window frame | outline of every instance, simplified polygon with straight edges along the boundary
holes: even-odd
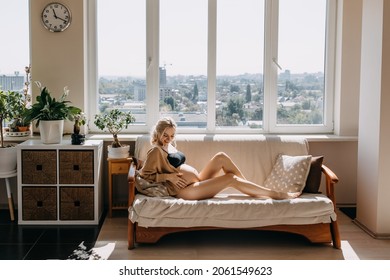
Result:
[[[230,128],[220,128],[216,126],[215,111],[216,91],[217,23],[217,16],[218,0],[208,0],[208,55],[207,59],[208,91],[207,105],[208,109],[206,128],[190,128],[178,127],[178,133],[193,133],[197,134],[208,133],[236,133],[243,134],[264,133],[292,134],[309,133],[334,133],[334,110],[333,106],[335,86],[334,87],[335,61],[336,24],[336,0],[327,0],[325,51],[325,59],[324,112],[324,123],[319,125],[277,125],[277,89],[278,69],[277,65],[278,33],[278,0],[265,0],[264,61],[264,92],[263,129],[253,129],[245,127]],[[145,124],[130,126],[122,132],[132,133],[148,133],[159,118],[159,29],[159,0],[145,0],[146,8],[146,86],[147,95],[146,100],[146,120]],[[99,131],[93,122],[98,106],[98,91],[97,22],[97,0],[87,1],[86,22],[88,26],[86,34],[88,38],[87,42],[88,56],[88,78],[87,89],[89,100],[95,100],[89,103],[88,113],[90,121],[88,125],[90,132],[95,132]]]

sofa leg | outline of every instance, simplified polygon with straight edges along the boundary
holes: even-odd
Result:
[[[134,235],[135,226],[130,220],[129,218],[128,221],[128,249],[130,250],[135,248],[135,242],[134,238],[135,234]]]
[[[333,247],[337,249],[341,249],[341,240],[339,232],[338,224],[337,221],[332,221],[330,227],[331,225],[331,231],[333,243]]]

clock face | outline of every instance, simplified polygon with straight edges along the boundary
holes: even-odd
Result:
[[[71,22],[71,17],[70,10],[64,5],[60,3],[50,3],[43,9],[42,14],[42,21],[44,26],[50,31],[55,32],[59,32],[63,31],[67,28],[68,28]]]

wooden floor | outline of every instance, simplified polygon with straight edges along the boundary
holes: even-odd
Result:
[[[342,249],[338,250],[333,248],[331,244],[312,245],[302,237],[291,234],[273,232],[239,231],[234,230],[193,232],[176,234],[164,237],[157,244],[138,244],[134,250],[127,250],[127,212],[114,212],[112,218],[106,218],[94,247],[99,247],[115,241],[115,249],[109,258],[113,260],[122,260],[126,259],[141,260],[157,259],[162,260],[174,260],[178,259],[187,260],[225,260],[229,259],[252,260],[287,260],[291,259],[306,260],[390,260],[390,240],[380,240],[372,238],[361,229],[346,215],[339,211],[338,216]]]

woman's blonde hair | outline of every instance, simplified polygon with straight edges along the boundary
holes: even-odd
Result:
[[[165,130],[165,129],[169,128],[173,128],[176,129],[177,127],[176,122],[170,117],[163,117],[158,121],[154,127],[154,128],[151,133],[151,143],[152,145],[161,144],[159,139]],[[175,141],[174,140],[172,144],[175,145]]]

